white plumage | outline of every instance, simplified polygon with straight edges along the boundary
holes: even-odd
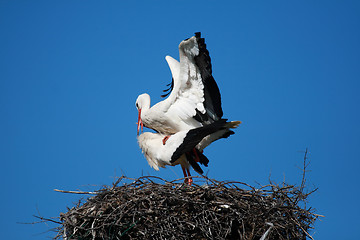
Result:
[[[139,125],[138,130],[142,124],[147,127],[164,134],[170,134],[203,126],[205,122],[195,117],[198,115],[204,115],[211,122],[220,119],[222,115],[220,95],[217,85],[211,74],[211,67],[210,58],[203,38],[200,38],[200,32],[195,36],[181,42],[179,48],[180,62],[169,56],[165,57],[171,71],[173,80],[172,86],[172,90],[168,98],[156,104],[150,108],[150,96],[146,93],[139,96],[136,101],[136,106],[139,112]],[[205,92],[207,82],[211,82],[207,94]]]
[[[173,163],[171,163],[171,158],[173,154],[183,141],[188,131],[182,131],[172,135],[166,143],[165,146],[162,141],[165,135],[159,133],[145,132],[141,134],[138,138],[138,142],[141,149],[150,166],[156,170],[159,170],[159,167],[163,168],[168,165],[174,166],[180,164],[185,167],[190,166],[183,154],[180,159]]]
[[[136,102],[136,106],[138,110],[138,126],[137,131],[143,130],[143,126],[153,129],[158,133],[144,132],[138,138],[138,142],[150,166],[157,170],[161,167],[168,165],[174,166],[180,164],[183,170],[184,176],[188,178],[188,184],[192,183],[189,167],[192,166],[194,170],[201,174],[204,173],[197,162],[206,166],[209,161],[202,153],[203,149],[213,142],[221,138],[226,138],[235,133],[229,128],[236,128],[240,123],[239,121],[229,122],[222,118],[223,114],[221,106],[221,98],[219,89],[212,75],[212,71],[211,60],[205,42],[200,33],[195,33],[195,36],[180,42],[179,49],[180,62],[169,56],[165,58],[170,68],[172,75],[172,81],[168,94],[163,95],[166,99],[150,107],[151,101],[149,95],[145,93],[138,96]]]

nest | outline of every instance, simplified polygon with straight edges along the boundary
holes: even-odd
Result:
[[[54,190],[56,191],[74,194],[86,194],[92,196],[84,201],[80,200],[76,206],[61,214],[56,220],[37,216],[41,221],[34,223],[47,222],[57,223],[55,239],[64,239],[68,240],[79,239],[86,240],[111,239],[115,240],[120,239],[128,240],[133,239],[231,239],[252,240],[313,239],[310,233],[316,220],[323,216],[315,213],[315,209],[307,206],[308,196],[317,190],[305,191],[307,160],[307,149],[305,152],[301,184],[298,186],[285,183],[277,184],[271,181],[268,185],[255,187],[242,182],[232,181],[219,181],[205,177],[193,177],[195,182],[190,186],[184,183],[184,178],[170,181],[154,176],[145,176],[135,179],[121,177],[112,185],[95,192]]]
[[[192,186],[185,185],[181,180],[169,181],[153,176],[145,176],[137,179],[121,177],[111,187],[107,187],[97,192],[69,192],[73,193],[95,194],[84,202],[61,214],[56,239],[196,239],[258,239],[262,240],[279,239],[303,239],[312,238],[309,232],[313,227],[315,221],[320,215],[314,214],[314,209],[306,207],[306,199],[310,193],[304,193],[304,187],[303,183],[298,187],[284,183],[280,185],[274,183],[256,188],[241,182],[218,181],[204,177],[196,178]]]

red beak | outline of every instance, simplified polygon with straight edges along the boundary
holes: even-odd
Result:
[[[140,125],[141,127],[141,132],[143,132],[143,123],[141,119],[141,109],[139,109],[138,112],[139,112],[138,115],[137,130],[137,135],[139,135]]]

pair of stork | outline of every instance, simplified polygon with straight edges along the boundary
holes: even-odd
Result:
[[[172,75],[172,81],[169,85],[168,93],[163,95],[166,99],[150,107],[150,97],[147,93],[139,95],[136,101],[136,106],[138,113],[137,131],[143,131],[144,126],[157,132],[145,132],[138,136],[138,143],[150,166],[157,170],[161,167],[168,165],[174,166],[180,164],[182,168],[185,179],[185,183],[191,185],[192,181],[190,170],[190,166],[200,174],[204,174],[199,164],[207,165],[209,161],[203,153],[203,149],[213,142],[221,138],[226,138],[235,133],[231,129],[235,128],[242,122],[238,121],[228,121],[222,118],[223,114],[221,103],[221,98],[219,89],[212,75],[212,71],[211,60],[205,42],[200,33],[195,33],[195,36],[181,42],[179,46],[180,62],[169,56],[166,56],[166,60],[170,68]]]

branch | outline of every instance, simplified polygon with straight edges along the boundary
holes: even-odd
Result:
[[[90,194],[95,195],[99,193],[98,191],[93,192],[87,191],[68,191],[64,190],[54,189],[54,191],[59,192],[65,193],[78,194]]]

